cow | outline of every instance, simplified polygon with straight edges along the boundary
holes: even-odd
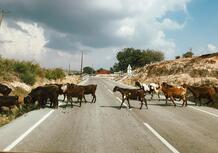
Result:
[[[0,92],[3,96],[7,96],[11,93],[12,89],[5,85],[0,83]]]
[[[133,89],[123,88],[116,86],[115,86],[113,90],[113,92],[119,91],[121,93],[122,97],[122,102],[120,106],[120,110],[121,109],[123,104],[125,100],[127,100],[129,107],[130,108],[131,108],[129,100],[131,99],[135,100],[139,100],[141,102],[141,106],[140,108],[141,110],[144,103],[146,107],[148,110],[147,102],[145,98],[145,91],[142,89]]]
[[[51,101],[50,107],[57,108],[58,108],[58,102],[59,88],[55,85],[46,85],[44,86],[40,86],[36,88],[32,89],[32,90],[24,99],[24,103],[27,104],[27,105],[32,103],[32,104],[36,102],[37,100],[39,105],[39,107],[44,108],[46,104],[48,99]]]

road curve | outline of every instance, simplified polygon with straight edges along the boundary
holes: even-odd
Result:
[[[131,101],[133,108],[129,110],[125,106],[120,110],[120,102],[117,97],[121,97],[119,93],[113,93],[112,90],[115,85],[120,85],[113,81],[106,79],[92,77],[85,84],[98,84],[97,91],[97,99],[96,103],[82,103],[82,108],[75,106],[72,108],[69,107],[65,108],[61,107],[53,112],[9,151],[22,152],[83,152],[116,153],[125,152],[130,153],[134,152],[149,153],[156,152],[164,153],[171,152],[214,153],[218,152],[218,118],[209,114],[197,110],[190,107],[184,108],[179,106],[175,108],[171,105],[164,105],[165,102],[156,100],[148,101],[148,110],[144,108],[139,110],[139,102]],[[3,150],[9,146],[21,135],[25,132],[44,116],[52,109],[41,109],[29,113],[17,119],[4,127],[0,128],[0,150]],[[204,110],[213,114],[218,114],[218,110],[202,107],[195,107],[198,109]],[[92,97],[88,97],[89,101]]]

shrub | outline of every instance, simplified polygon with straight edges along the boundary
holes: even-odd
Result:
[[[194,55],[192,51],[189,51],[184,54],[183,55],[184,58],[189,58],[193,56]]]
[[[20,74],[20,79],[25,83],[30,85],[34,85],[34,84],[36,81],[36,74],[34,73],[29,72],[31,71],[27,71],[25,72]]]
[[[55,68],[57,69],[50,69],[46,70],[46,72],[45,77],[50,80],[52,80],[61,79],[65,77],[65,74],[63,70],[59,68]]]

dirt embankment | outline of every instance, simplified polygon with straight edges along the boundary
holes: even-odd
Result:
[[[175,60],[164,61],[147,65],[145,67],[139,68],[134,71],[134,75],[132,77],[128,77],[121,81],[127,84],[133,84],[136,80],[142,82],[146,83],[153,82],[167,82],[171,84],[180,85],[184,83],[186,83],[192,85],[200,85],[204,84],[211,85],[218,84],[218,53],[213,53],[215,54],[209,54],[191,58],[183,58]]]

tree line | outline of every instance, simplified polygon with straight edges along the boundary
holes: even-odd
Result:
[[[127,68],[129,64],[131,65],[133,69],[137,68],[138,67],[142,67],[146,65],[147,64],[164,60],[164,53],[161,51],[149,49],[143,50],[131,48],[125,48],[123,49],[117,53],[116,57],[118,62],[113,65],[113,67],[111,67],[111,71],[115,72],[116,71],[126,71]]]
[[[156,62],[164,60],[164,53],[160,51],[156,50],[149,49],[145,50],[136,49],[132,48],[125,48],[123,49],[117,53],[116,58],[118,62],[113,65],[110,69],[111,72],[126,71],[127,67],[129,64],[131,65],[133,69],[137,67],[141,67],[151,63],[154,62]],[[83,72],[89,74],[94,74],[96,71],[104,69],[102,68],[95,71],[92,67],[88,66],[87,66],[83,68]]]

